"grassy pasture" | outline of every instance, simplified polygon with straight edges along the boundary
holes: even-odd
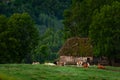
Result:
[[[38,64],[39,65],[23,64],[0,64],[0,80],[120,80],[120,67],[106,67],[106,70],[97,69],[96,65],[89,68],[84,68],[73,66],[50,66]]]

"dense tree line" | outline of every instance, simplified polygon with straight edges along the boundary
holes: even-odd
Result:
[[[114,2],[110,5],[106,5],[100,9],[100,12],[96,12],[96,14],[97,15],[93,16],[93,21],[91,25],[90,26],[90,36],[92,40],[92,42],[94,46],[94,53],[97,55],[109,56],[108,57],[110,61],[114,59],[120,59],[120,52],[119,54],[120,50],[120,13],[119,15],[120,9],[120,2]]]
[[[21,13],[25,12],[29,13],[36,22],[38,24],[40,24],[41,21],[38,19],[40,18],[38,18],[41,13],[42,13],[46,14],[50,16],[54,16],[58,18],[59,19],[63,19],[63,13],[64,9],[68,8],[71,2],[71,0],[1,0],[0,3],[0,14],[3,14],[9,16],[14,13]]]
[[[64,16],[65,17],[64,22],[65,27],[64,28],[65,36],[63,37],[67,38],[75,36],[84,37],[89,37],[93,46],[94,51],[94,55],[99,56],[106,56],[111,59],[111,58],[116,59],[114,58],[120,59],[120,53],[119,55],[120,49],[120,32],[120,13],[119,15],[120,9],[120,4],[119,0],[85,0],[72,0],[72,4],[70,8],[65,11]]]
[[[89,27],[92,22],[92,15],[93,17],[97,10],[99,12],[102,6],[111,4],[111,3],[115,1],[120,1],[118,0],[99,0],[101,1],[93,0],[72,0],[72,4],[71,7],[64,12],[64,18],[65,16],[64,23],[65,27],[64,27],[66,34],[66,38],[74,36],[87,37],[88,37],[89,31]]]

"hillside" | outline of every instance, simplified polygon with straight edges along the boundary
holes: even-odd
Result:
[[[47,14],[49,16],[54,16],[58,18],[59,19],[63,19],[63,11],[70,6],[71,2],[71,0],[0,0],[0,14],[4,14],[5,15],[10,16],[14,13],[21,13],[26,12],[30,14],[38,25],[39,24],[42,22],[39,20],[39,15],[42,14]]]

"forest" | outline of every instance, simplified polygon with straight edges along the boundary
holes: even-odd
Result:
[[[59,56],[57,53],[61,47],[64,43],[65,40],[71,37],[91,38],[90,39],[90,41],[93,47],[93,50],[94,56],[107,56],[110,60],[115,58],[119,60],[120,58],[120,5],[120,0],[67,0],[0,0],[0,63],[30,63],[33,61],[45,62],[48,61],[53,61]]]
[[[70,6],[71,2],[71,0],[0,0],[0,63],[30,63],[33,61],[38,61],[42,63],[42,62],[47,61],[53,61],[58,55],[57,53],[64,41],[63,36],[64,35],[62,31],[63,29],[63,24],[62,22],[63,18],[63,14],[64,10]]]

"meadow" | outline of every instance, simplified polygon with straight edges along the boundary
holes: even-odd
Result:
[[[113,67],[107,66],[105,70],[101,69],[97,69],[97,67],[96,66],[92,66],[88,68],[84,68],[75,66],[51,66],[40,64],[35,65],[29,64],[0,64],[0,80],[120,80],[120,67]]]

